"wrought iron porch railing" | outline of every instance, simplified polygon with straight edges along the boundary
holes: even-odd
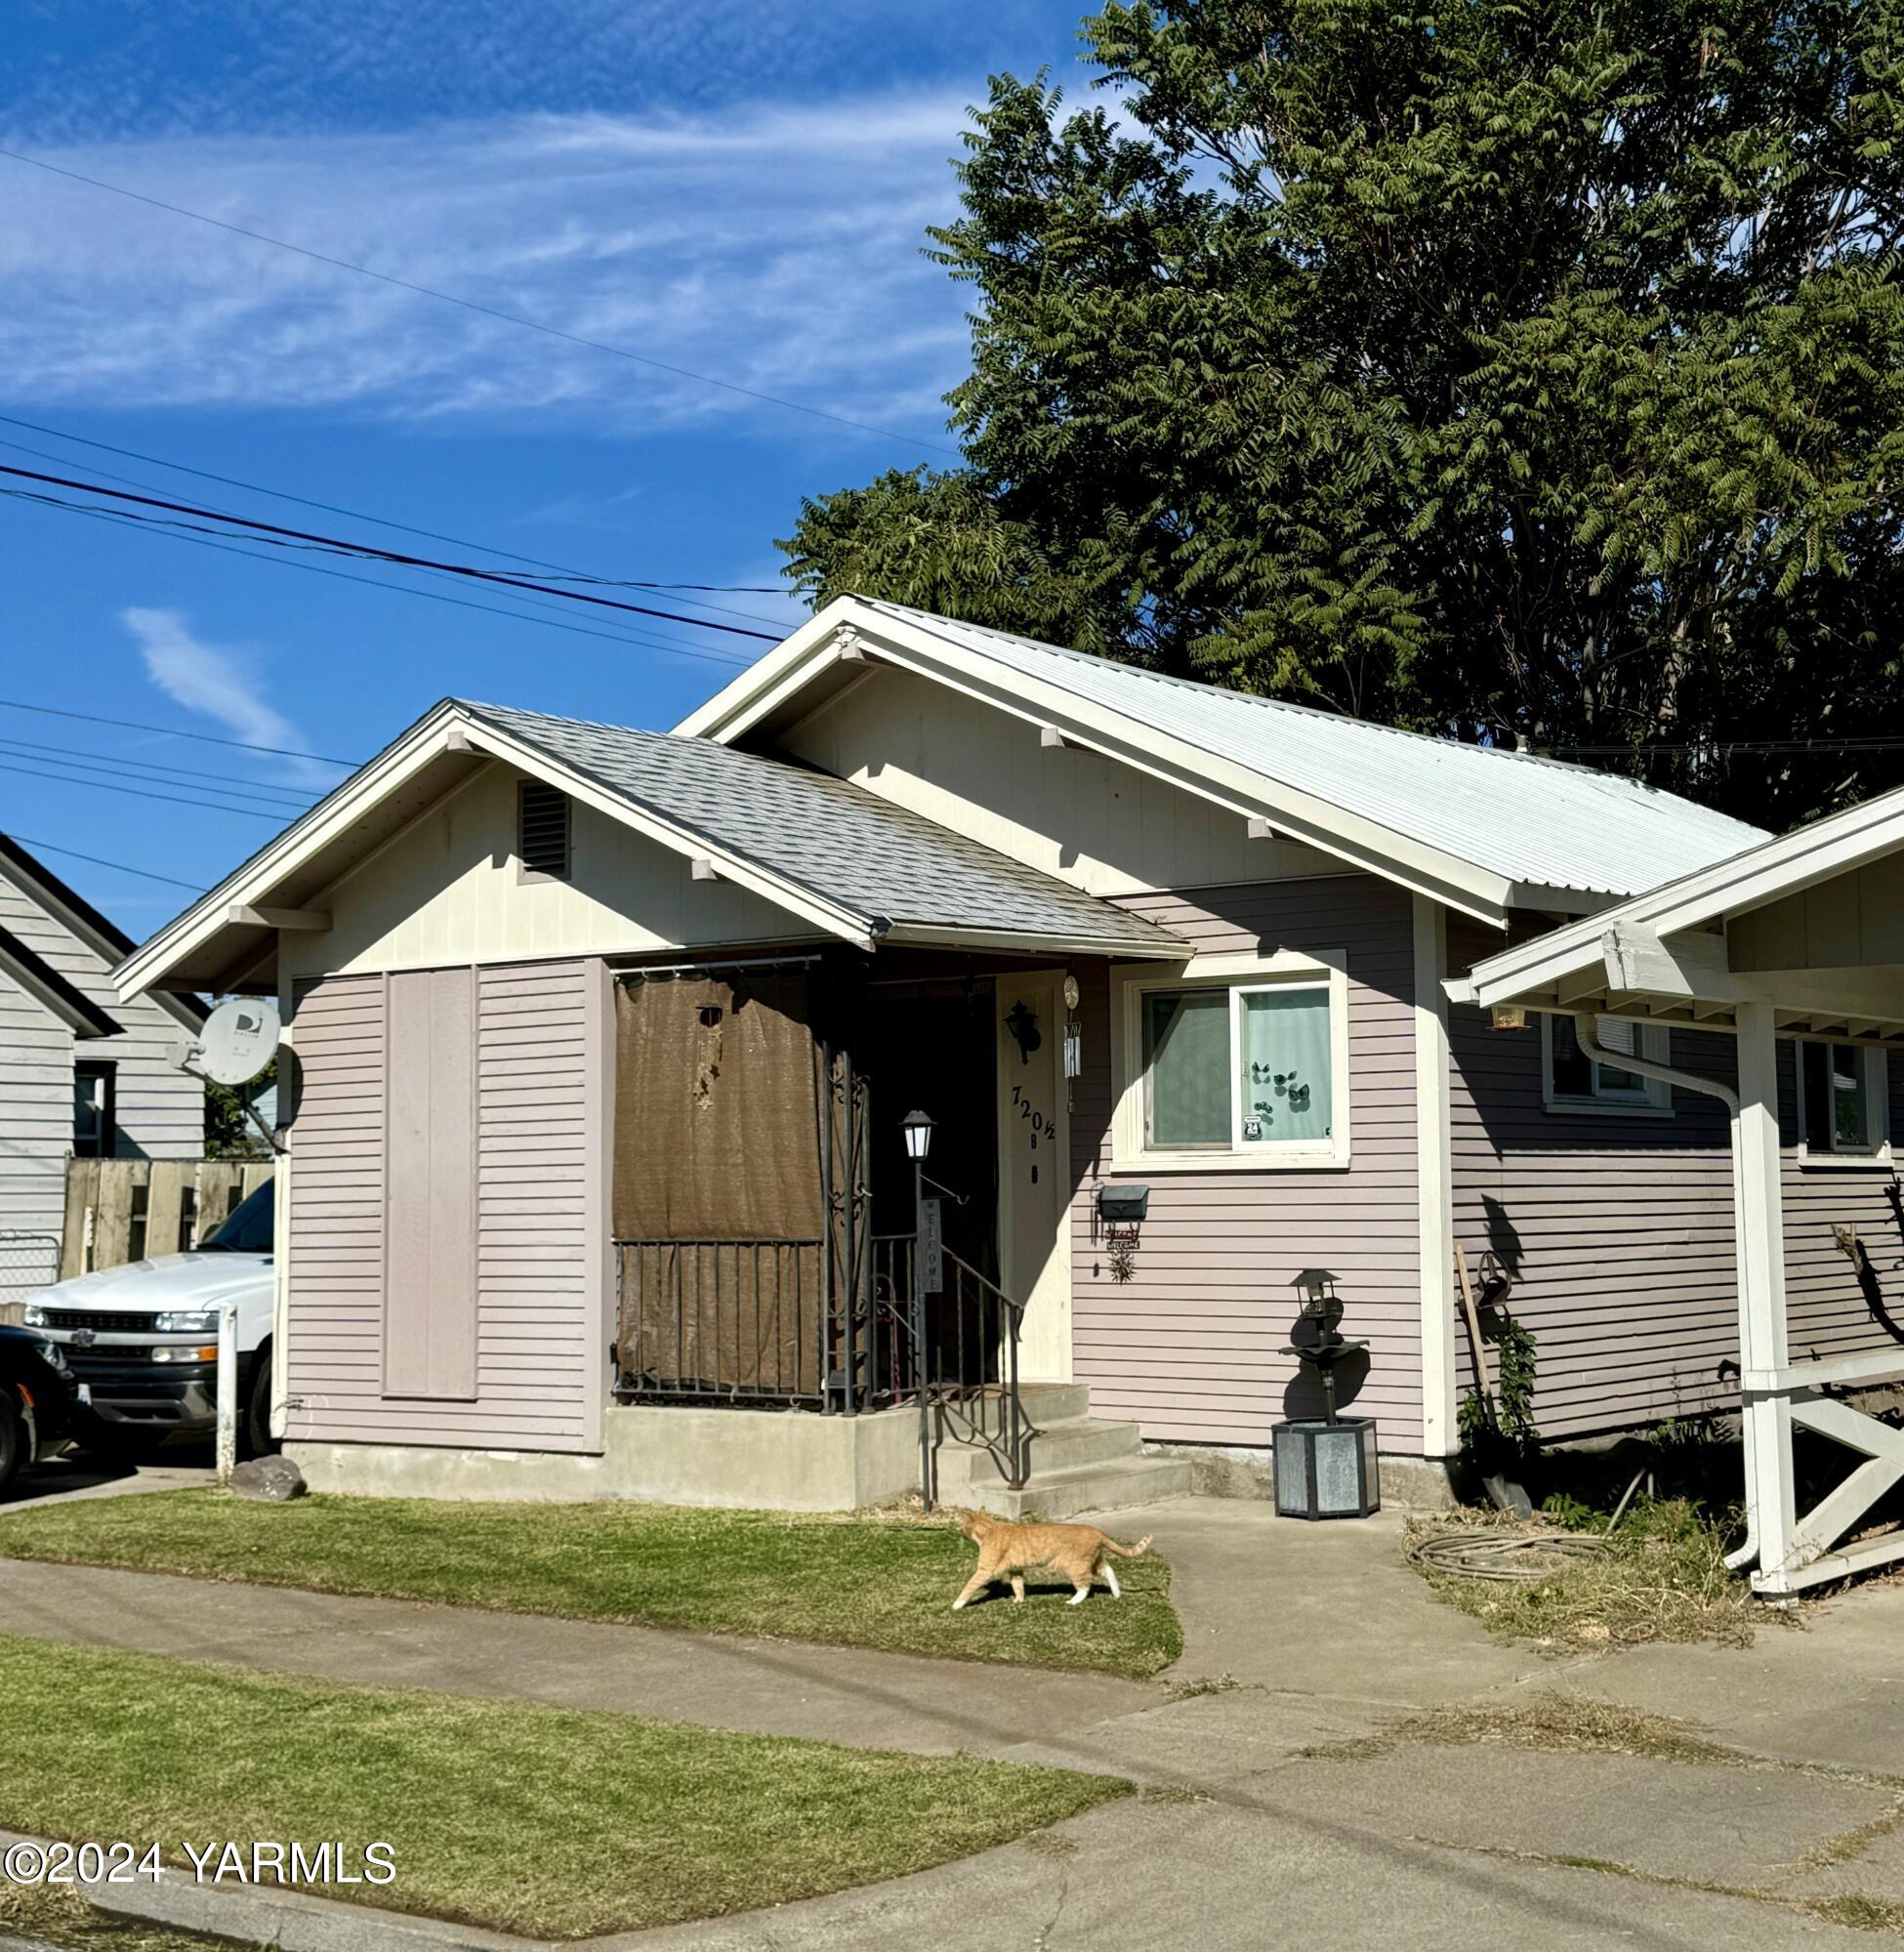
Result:
[[[1007,1487],[1021,1490],[1029,1477],[1031,1442],[1038,1433],[1023,1411],[1019,1386],[1019,1348],[1024,1307],[948,1249],[942,1255],[946,1286],[940,1295],[923,1298],[922,1351],[928,1378],[921,1392],[922,1492],[929,1507],[937,1503],[936,1453],[946,1440],[989,1451]]]
[[[929,1297],[917,1294],[915,1235],[872,1236],[843,1268],[838,1244],[830,1257],[819,1239],[736,1241],[631,1239],[616,1241],[618,1327],[614,1355],[616,1397],[622,1401],[724,1403],[855,1413],[914,1402],[920,1412],[921,1492],[936,1503],[937,1450],[947,1441],[988,1450],[1008,1487],[1023,1488],[1036,1431],[1022,1410],[1018,1366],[1023,1308],[956,1254],[943,1253],[944,1290]]]
[[[628,1239],[615,1241],[618,1305],[614,1392],[620,1400],[720,1402],[856,1412],[908,1400],[913,1389],[909,1283],[895,1290],[890,1269],[909,1267],[910,1236],[874,1238],[849,1267],[818,1239],[756,1240]]]

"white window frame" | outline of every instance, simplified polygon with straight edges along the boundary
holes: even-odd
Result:
[[[1663,1118],[1673,1116],[1672,1087],[1664,1080],[1641,1076],[1638,1091],[1600,1090],[1600,1062],[1593,1060],[1593,1091],[1586,1095],[1556,1091],[1553,1078],[1553,1013],[1541,1013],[1541,1052],[1543,1103],[1548,1114]],[[1622,1018],[1613,1020],[1632,1024],[1635,1034],[1635,1057],[1653,1062],[1671,1064],[1671,1031],[1666,1025]],[[1596,1019],[1596,1031],[1608,1018]]]
[[[1889,1099],[1888,1051],[1842,1037],[1806,1036],[1793,1039],[1794,1094],[1797,1129],[1796,1158],[1807,1170],[1890,1170],[1893,1165]],[[1812,1149],[1806,1137],[1804,1046],[1849,1046],[1857,1050],[1862,1068],[1866,1116],[1866,1142],[1862,1147]]]
[[[1218,954],[1198,956],[1180,966],[1149,964],[1115,968],[1114,1093],[1111,1172],[1124,1173],[1337,1170],[1350,1164],[1348,999],[1345,953],[1338,949],[1307,952],[1280,951],[1272,955]],[[1229,991],[1230,1061],[1230,1142],[1227,1147],[1151,1148],[1145,1144],[1142,1006],[1145,995],[1188,988],[1221,988]],[[1324,1141],[1242,1142],[1240,1075],[1236,1059],[1244,995],[1304,987],[1326,989],[1330,1016],[1331,1135]]]

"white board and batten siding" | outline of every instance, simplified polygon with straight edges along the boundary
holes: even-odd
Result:
[[[109,978],[111,961],[12,879],[0,862],[0,923],[124,1027],[121,1035],[77,1041],[66,1023],[0,975],[0,1306],[13,1303],[57,1278],[65,1201],[65,1173],[74,1138],[74,1063],[77,1059],[111,1061],[115,1067],[117,1156],[138,1159],[198,1159],[204,1147],[203,1085],[177,1067],[190,1034],[177,1017],[147,996],[122,1004]]]
[[[1739,1325],[1728,1120],[1722,1103],[1704,1095],[1676,1091],[1671,1117],[1549,1111],[1542,1098],[1542,1037],[1536,1018],[1520,1031],[1492,1031],[1483,1011],[1458,1007],[1451,1014],[1455,1232],[1471,1260],[1491,1246],[1516,1279],[1508,1307],[1536,1338],[1538,1422],[1547,1436],[1578,1435],[1736,1408]],[[1885,1348],[1893,1339],[1868,1308],[1849,1258],[1834,1244],[1833,1223],[1857,1226],[1904,1336],[1904,1236],[1887,1198],[1888,1169],[1807,1168],[1799,1158],[1795,1045],[1779,1043],[1783,1226],[1791,1347],[1796,1360]],[[1736,1051],[1731,1035],[1672,1027],[1673,1065],[1728,1085],[1736,1083]],[[1904,1136],[1904,1065],[1890,1065],[1892,1130]],[[1465,1340],[1459,1346],[1460,1388],[1471,1387]],[[1457,965],[1476,959],[1477,943],[1456,948]]]
[[[1076,1080],[1071,1124],[1076,1197],[1073,1208],[1074,1376],[1090,1386],[1093,1414],[1138,1420],[1147,1439],[1266,1448],[1275,1422],[1321,1408],[1294,1358],[1284,1355],[1301,1303],[1291,1283],[1300,1269],[1320,1265],[1337,1273],[1345,1335],[1369,1341],[1366,1381],[1344,1374],[1344,1410],[1378,1417],[1385,1451],[1419,1454],[1422,1444],[1421,1304],[1414,1059],[1412,902],[1408,893],[1368,875],[1341,875],[1126,898],[1126,904],[1186,937],[1200,953],[1345,950],[1347,960],[1349,1073],[1345,1085],[1353,1145],[1347,1166],[1288,1171],[1112,1171],[1112,985],[1101,965],[1082,976],[1083,1074]],[[1094,1211],[1098,1184],[1147,1183],[1151,1196],[1129,1282],[1116,1281]]]
[[[598,1451],[606,1383],[608,974],[597,959],[327,976],[296,985],[291,1035],[301,1072],[288,1177],[287,1434],[291,1439],[579,1452]]]
[[[320,976],[661,951],[673,948],[780,941],[807,930],[769,903],[728,881],[694,881],[690,860],[579,802],[571,803],[571,874],[564,880],[522,874],[517,851],[517,771],[497,762],[483,768],[328,890],[320,898],[331,927],[283,935],[280,947],[280,983]]]

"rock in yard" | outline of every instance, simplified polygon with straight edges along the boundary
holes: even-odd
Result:
[[[284,1502],[306,1494],[307,1486],[297,1464],[281,1456],[269,1456],[247,1461],[236,1466],[230,1480],[230,1490],[239,1498],[265,1502]]]

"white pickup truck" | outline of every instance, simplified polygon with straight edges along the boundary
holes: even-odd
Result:
[[[82,1276],[41,1290],[26,1306],[24,1324],[46,1341],[60,1346],[86,1399],[74,1436],[89,1448],[124,1453],[154,1445],[172,1433],[210,1434],[216,1428],[217,1342],[220,1310],[228,1302],[237,1306],[239,1453],[253,1455],[269,1450],[270,1339],[273,1309],[273,1185],[269,1181],[249,1194],[219,1228],[193,1252],[143,1261]]]

